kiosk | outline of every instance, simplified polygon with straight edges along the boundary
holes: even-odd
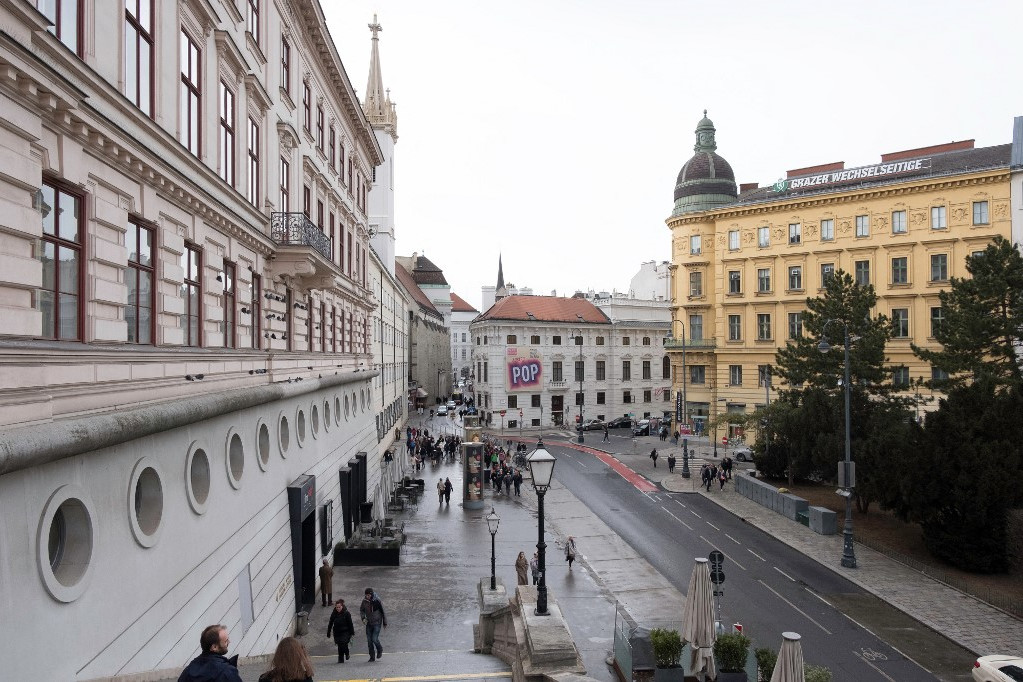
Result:
[[[479,418],[475,415],[464,415],[463,422],[465,436],[462,444],[463,454],[462,460],[463,464],[462,480],[463,498],[463,510],[478,510],[484,508],[483,489],[484,445],[482,441],[482,430],[479,425]]]

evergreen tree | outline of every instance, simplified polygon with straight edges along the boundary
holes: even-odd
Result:
[[[983,252],[967,257],[966,266],[971,278],[951,278],[951,289],[938,293],[944,320],[933,328],[933,336],[942,346],[940,350],[928,350],[913,346],[914,353],[935,367],[948,373],[950,386],[960,386],[972,380],[991,380],[996,392],[1023,385],[1023,369],[1020,352],[1023,348],[1023,256],[1009,241],[998,235]]]

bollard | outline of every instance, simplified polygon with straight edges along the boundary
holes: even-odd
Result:
[[[309,613],[306,611],[299,611],[296,615],[296,623],[295,632],[296,636],[302,636],[308,633],[308,629],[309,625],[308,620]]]

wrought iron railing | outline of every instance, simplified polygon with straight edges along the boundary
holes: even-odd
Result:
[[[684,346],[686,350],[695,350],[712,349],[716,347],[716,338],[707,339],[685,339]],[[668,338],[664,340],[664,347],[671,349],[683,349],[683,339]]]
[[[271,237],[278,245],[295,245],[310,246],[318,252],[328,261],[332,260],[330,238],[302,213],[290,212],[291,213],[273,212],[271,216]]]

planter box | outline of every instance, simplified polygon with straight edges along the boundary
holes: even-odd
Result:
[[[400,552],[400,545],[396,546],[370,547],[335,547],[333,565],[338,566],[399,566]]]
[[[719,672],[715,682],[748,682],[748,677],[747,673],[743,671],[744,672]]]
[[[654,673],[654,682],[685,682],[685,668],[681,667],[674,668],[655,668]]]

